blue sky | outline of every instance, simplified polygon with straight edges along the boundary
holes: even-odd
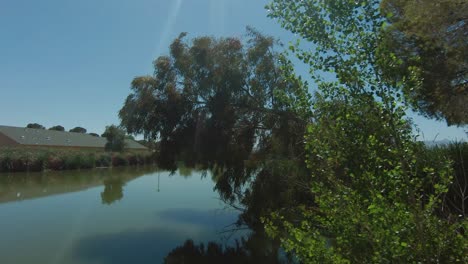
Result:
[[[152,62],[156,57],[167,53],[170,42],[182,32],[189,32],[189,38],[202,35],[221,36],[242,36],[247,25],[253,26],[264,33],[278,37],[285,43],[293,39],[293,35],[281,29],[276,22],[266,17],[267,12],[264,8],[266,0],[81,0],[0,0],[0,125],[24,126],[28,123],[36,122],[48,127],[59,124],[69,129],[79,125],[91,132],[102,133],[106,125],[120,123],[117,114],[130,90],[130,82],[135,76],[152,74]],[[462,128],[447,127],[443,122],[431,121],[415,115],[411,115],[422,131],[426,140],[467,138]],[[306,67],[298,67],[298,72],[304,75],[307,71]]]

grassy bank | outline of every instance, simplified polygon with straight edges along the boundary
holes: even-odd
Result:
[[[133,165],[142,165],[155,163],[152,153],[135,153],[131,152],[117,153],[74,150],[37,149],[7,149],[0,149],[0,172],[16,172],[33,171],[56,170],[65,170],[86,169],[98,167],[115,167]]]

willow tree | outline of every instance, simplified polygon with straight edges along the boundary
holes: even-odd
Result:
[[[285,149],[292,148],[299,149],[297,143],[301,141],[305,125],[288,107],[297,98],[296,94],[301,88],[300,81],[286,82],[280,68],[288,62],[275,49],[276,41],[271,37],[265,36],[249,28],[245,42],[235,38],[198,37],[188,41],[184,32],[171,43],[169,56],[159,56],[154,62],[154,75],[136,77],[132,83],[132,90],[119,114],[122,126],[126,128],[128,133],[143,134],[146,139],[160,141],[160,162],[173,163],[177,160],[210,164],[237,164],[249,158],[255,147],[271,147],[273,135],[283,138]],[[286,97],[289,100],[278,100]]]
[[[405,83],[394,81],[384,74],[386,65],[399,64],[399,58],[391,55],[391,50],[381,43],[386,19],[380,12],[378,0],[338,0],[304,1],[274,0],[268,7],[271,17],[277,19],[283,27],[300,36],[303,42],[290,46],[290,50],[310,66],[311,75],[318,87],[313,103],[313,121],[308,126],[306,140],[306,162],[311,174],[307,186],[315,198],[313,203],[299,203],[295,208],[284,208],[263,219],[270,235],[281,239],[284,248],[293,253],[304,263],[461,263],[467,261],[465,232],[467,221],[455,215],[444,218],[437,214],[453,174],[447,161],[443,158],[436,164],[422,164],[418,162],[418,145],[414,141],[410,122],[405,117],[405,106],[400,90]]]

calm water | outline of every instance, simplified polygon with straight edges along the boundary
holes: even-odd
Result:
[[[181,171],[172,175],[168,172],[151,169],[124,168],[126,169],[101,170],[49,173],[0,175],[0,264],[43,263],[104,263],[161,263],[163,259],[172,249],[183,244],[186,239],[193,239],[196,243],[211,241],[230,244],[234,238],[227,239],[220,231],[237,220],[237,212],[225,208],[218,195],[213,189],[214,184],[209,175],[203,178],[200,172]]]

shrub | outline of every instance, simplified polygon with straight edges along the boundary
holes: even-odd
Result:
[[[41,155],[37,156],[33,155],[29,157],[27,157],[27,170],[30,171],[43,171],[45,166],[45,161],[44,156]]]
[[[107,167],[111,166],[112,157],[108,154],[99,154],[96,159],[95,163],[96,167]]]
[[[86,155],[80,154],[81,158],[80,169],[87,169],[94,168],[95,166],[95,156],[94,154],[90,154]]]
[[[72,170],[74,169],[78,169],[80,166],[81,161],[81,157],[78,155],[70,155],[64,157],[64,169]]]
[[[114,154],[112,157],[112,166],[114,167],[125,166],[129,164],[128,160],[126,159],[124,155],[120,154]]]
[[[7,172],[11,170],[12,164],[13,161],[11,157],[7,155],[3,155],[1,156],[0,157],[0,172]]]
[[[55,150],[48,149],[3,149],[0,153],[0,172],[13,172],[36,171],[41,171],[46,169],[53,170],[64,170],[87,169],[97,167],[103,167],[152,164],[154,159],[150,153],[145,154],[139,153],[118,153],[113,154],[105,152],[99,152],[95,153],[87,151]]]
[[[126,155],[126,157],[128,164],[134,166],[134,165],[138,165],[138,159],[136,155],[132,153],[130,153]]]
[[[136,154],[137,161],[138,165],[142,165],[146,164],[145,156],[142,154]]]
[[[64,159],[60,155],[52,154],[48,157],[46,168],[52,170],[63,170],[65,167],[65,163]]]

